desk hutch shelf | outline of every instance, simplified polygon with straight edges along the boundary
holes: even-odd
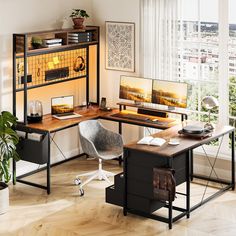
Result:
[[[89,62],[91,58],[90,54],[90,50],[94,45],[96,48],[96,76],[97,94],[95,103],[99,104],[99,27],[95,26],[89,26],[82,30],[74,29],[52,30],[17,34],[13,34],[13,114],[16,115],[16,93],[20,91],[24,91],[24,123],[27,123],[26,115],[27,111],[27,90],[59,83],[85,78],[86,80],[86,99],[87,103],[90,101],[89,96],[89,82],[90,78],[89,69]]]

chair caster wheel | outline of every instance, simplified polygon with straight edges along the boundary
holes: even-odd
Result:
[[[75,185],[80,185],[82,182],[80,178],[76,178],[74,181]]]
[[[84,195],[84,190],[83,189],[79,189],[79,195],[82,196]]]

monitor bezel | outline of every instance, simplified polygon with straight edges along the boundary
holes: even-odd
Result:
[[[122,99],[130,101],[134,101],[136,104],[136,102],[145,103],[152,103],[152,97],[153,83],[153,79],[149,78],[146,78],[138,76],[132,76],[124,75],[120,75],[119,90],[119,99]],[[149,81],[151,80],[152,81],[151,90],[151,100],[150,102],[142,101],[137,101],[129,99],[123,98],[120,97],[120,95],[121,81],[122,77],[130,77],[140,79],[149,80]]]
[[[168,106],[168,109],[173,108],[181,108],[186,109],[188,106],[188,90],[189,84],[187,82],[177,81],[163,80],[157,79],[153,79],[152,88],[152,104],[155,104],[160,105],[167,106],[167,105],[159,103],[153,102],[153,92],[154,82],[156,81],[160,81],[169,83],[184,84],[186,85],[186,102],[185,106],[186,105],[185,107],[173,106]]]

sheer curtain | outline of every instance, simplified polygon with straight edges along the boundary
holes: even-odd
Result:
[[[177,76],[178,50],[177,46],[178,28],[178,0],[141,0],[141,64],[142,66],[141,70],[144,77],[149,78],[167,80],[178,80]]]
[[[141,54],[140,58],[141,72],[143,77],[148,78],[166,80],[178,80],[178,11],[178,0],[141,0]],[[144,130],[144,135],[148,135],[158,131],[154,129],[146,128]],[[157,105],[152,105],[152,107],[157,107]],[[145,104],[149,106],[149,104]]]

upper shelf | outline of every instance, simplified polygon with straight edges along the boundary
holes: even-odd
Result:
[[[27,42],[26,48],[27,56],[37,55],[59,51],[68,50],[93,44],[97,44],[99,40],[98,38],[99,32],[98,33],[99,28],[94,26],[87,26],[84,30],[78,29],[66,29],[31,32],[19,34],[14,34],[15,39],[16,51],[16,58],[20,58],[24,56],[24,37],[26,37],[26,44]]]

